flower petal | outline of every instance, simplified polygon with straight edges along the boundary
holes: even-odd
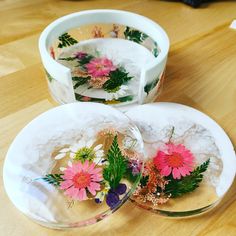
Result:
[[[65,157],[66,155],[66,153],[61,153],[57,154],[54,158],[55,160],[59,160]]]
[[[84,188],[79,190],[78,191],[77,198],[80,202],[81,201],[86,199],[86,193]]]
[[[161,175],[168,176],[170,175],[172,168],[168,166],[166,166],[161,170],[160,174],[161,172]]]
[[[60,185],[60,189],[64,189],[63,190],[70,188],[73,184],[73,181],[71,180],[67,180],[63,181]]]
[[[97,174],[102,171],[102,168],[94,168],[94,169],[89,172],[89,173],[93,174]]]
[[[87,187],[89,191],[92,195],[96,195],[96,190],[100,190],[100,184],[93,182],[91,183],[89,183],[91,184]]]
[[[187,171],[184,167],[180,167],[179,169],[180,173],[183,177],[187,175],[189,172],[190,171]]]
[[[82,170],[87,171],[87,170],[89,166],[89,161],[87,159],[82,166]]]
[[[75,175],[76,173],[81,171],[83,167],[83,164],[79,161],[80,162],[76,162],[78,163],[72,166],[72,167],[74,171]]]
[[[70,148],[64,148],[59,151],[61,153],[65,153],[70,151]]]
[[[95,154],[97,158],[101,158],[105,155],[104,154],[103,150],[99,150],[101,151],[97,151]]]
[[[64,179],[72,179],[74,177],[75,173],[72,169],[73,168],[68,167],[70,168],[66,168],[66,170],[64,170],[63,180]]]
[[[181,176],[180,172],[178,168],[173,168],[172,174],[174,179],[180,179],[181,177]]]
[[[74,199],[77,199],[78,189],[77,189],[72,186],[73,187],[68,188],[64,193],[66,195]]]
[[[94,151],[97,151],[102,148],[102,146],[104,145],[100,144],[94,147]]]
[[[92,172],[94,168],[96,163],[94,162],[92,163],[91,163],[87,170],[88,172],[89,174],[91,170]]]
[[[83,188],[81,189],[79,195],[80,193],[81,200],[86,200],[87,198],[87,196],[85,188]]]
[[[86,147],[90,148],[93,144],[95,142],[93,140],[89,140],[86,145]]]

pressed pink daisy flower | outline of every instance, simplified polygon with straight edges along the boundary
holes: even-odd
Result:
[[[100,190],[100,183],[99,183],[102,179],[102,175],[101,173],[102,169],[100,168],[95,167],[95,163],[90,164],[88,160],[87,160],[83,163],[79,161],[72,165],[67,167],[63,172],[63,177],[61,177],[65,180],[61,183],[60,188],[63,190],[65,190],[65,194],[73,199],[81,201],[87,199],[87,195],[86,191],[88,191],[93,195],[95,196],[97,190]]]
[[[92,77],[89,81],[89,85],[94,88],[102,88],[104,84],[109,78],[104,76],[102,77]]]
[[[166,176],[172,175],[174,179],[179,179],[183,176],[190,175],[190,172],[193,170],[194,158],[193,154],[183,145],[181,144],[176,145],[172,143],[168,143],[167,145],[166,143],[166,151],[158,151],[157,155],[156,156],[153,160],[154,163],[156,167],[160,172],[161,175]]]
[[[116,68],[113,64],[112,61],[106,58],[95,58],[91,60],[90,61],[86,66],[88,73],[93,77],[99,77],[108,76],[110,72],[116,70]]]

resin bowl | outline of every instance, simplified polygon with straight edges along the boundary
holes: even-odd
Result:
[[[115,10],[90,10],[71,14],[60,18],[50,24],[42,33],[39,40],[39,48],[47,79],[49,88],[52,96],[58,103],[63,104],[78,101],[88,101],[116,105],[140,104],[149,102],[155,100],[159,94],[163,83],[165,67],[169,48],[169,40],[167,34],[158,24],[143,16],[125,11]]]
[[[195,216],[214,208],[218,204],[229,189],[233,182],[236,170],[236,158],[234,149],[232,144],[226,133],[218,124],[206,115],[190,107],[179,104],[162,102],[138,106],[129,110],[126,114],[134,123],[139,129],[143,137],[144,145],[148,158],[145,164],[144,169],[143,176],[137,189],[130,199],[140,207],[163,216],[172,217],[184,217]]]
[[[84,226],[98,222],[118,209],[129,197],[135,189],[141,176],[143,159],[143,142],[139,131],[123,113],[111,107],[102,104],[86,103],[73,103],[54,108],[42,114],[29,123],[16,137],[9,149],[5,161],[3,175],[5,189],[11,201],[20,211],[33,220],[42,225],[53,228],[71,228]]]

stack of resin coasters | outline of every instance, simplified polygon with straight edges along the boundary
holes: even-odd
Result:
[[[154,100],[160,93],[164,78],[164,74],[168,51],[169,51],[169,40],[167,35],[163,29],[156,23],[145,17],[130,12],[114,10],[91,10],[68,15],[58,19],[50,24],[42,33],[39,40],[39,47],[42,60],[45,70],[49,88],[52,96],[58,103],[63,104],[78,101],[82,102],[87,101],[114,105],[115,106],[146,103]]]

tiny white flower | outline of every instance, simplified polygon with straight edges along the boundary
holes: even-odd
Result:
[[[131,137],[128,136],[124,138],[122,142],[124,147],[130,149],[128,148],[134,147],[137,142],[137,140],[131,138]]]
[[[97,198],[102,202],[104,199],[106,195],[109,191],[110,190],[110,186],[108,182],[105,182],[105,186],[104,186],[103,190],[99,191],[95,197],[96,198]]]
[[[59,168],[61,172],[62,170],[62,172],[66,170],[66,168],[64,167],[61,167]]]
[[[106,99],[105,97],[106,101],[107,101],[115,99],[119,99],[118,98],[123,96],[126,95],[129,89],[130,88],[126,85],[121,85],[119,90],[117,92],[113,93],[106,93]]]

